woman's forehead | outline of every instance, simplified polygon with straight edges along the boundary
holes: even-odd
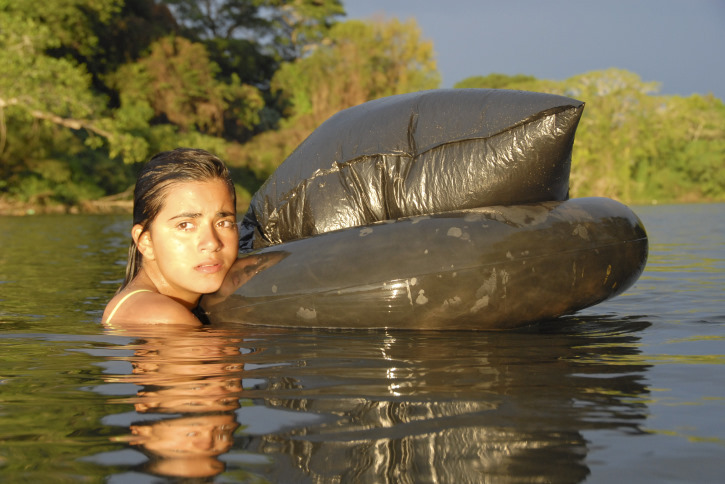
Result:
[[[160,212],[177,211],[183,208],[196,208],[203,212],[210,210],[215,210],[227,207],[233,209],[234,204],[232,195],[226,182],[221,179],[211,179],[203,181],[189,181],[177,182],[169,185],[164,191],[162,207]]]

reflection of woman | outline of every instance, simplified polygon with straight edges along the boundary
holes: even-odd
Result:
[[[233,431],[238,427],[233,414],[224,414],[220,415],[206,415],[176,418],[147,424],[134,425],[131,429],[134,435],[129,441],[133,445],[141,446],[152,459],[146,467],[155,474],[184,477],[206,477],[216,475],[224,471],[224,465],[217,457],[231,449],[233,442]]]
[[[129,401],[144,418],[130,426],[131,435],[117,439],[129,443],[145,453],[151,460],[143,466],[147,470],[159,475],[185,477],[214,476],[224,471],[224,465],[217,457],[232,448],[234,431],[238,428],[234,412],[239,406],[239,397],[243,390],[239,373],[242,366],[237,339],[224,334],[205,332],[191,332],[180,327],[179,331],[169,331],[161,338],[149,338],[134,347],[133,374],[121,378],[123,382],[137,384],[143,388]]]
[[[235,190],[229,172],[221,160],[206,151],[195,149],[177,149],[155,155],[143,169],[137,181],[134,194],[132,238],[124,283],[104,311],[103,321],[108,327],[138,323],[167,323],[197,326],[201,323],[193,313],[202,294],[212,293],[220,287],[225,275],[236,259],[238,248],[238,229],[236,223]]]

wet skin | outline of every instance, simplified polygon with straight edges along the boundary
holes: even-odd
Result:
[[[144,231],[140,224],[132,227],[132,235],[143,257],[141,270],[126,288],[111,300],[104,313],[103,320],[107,321],[110,313],[124,296],[136,290],[145,290],[134,295],[120,307],[113,318],[113,325],[128,324],[162,323],[191,325],[195,326],[201,324],[190,311],[197,305],[201,295],[211,293],[219,289],[228,271],[237,258],[238,246],[238,232],[234,202],[226,184],[221,179],[202,182],[185,182],[172,185],[166,193],[162,208],[148,230]]]

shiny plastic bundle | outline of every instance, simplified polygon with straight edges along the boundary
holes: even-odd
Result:
[[[240,248],[245,251],[336,230],[404,217],[486,206],[561,200],[567,199],[572,147],[577,126],[584,107],[582,102],[562,96],[522,91],[478,89],[449,89],[417,92],[374,100],[339,112],[316,129],[284,162],[254,196],[243,222]]]
[[[338,113],[313,132],[285,161],[254,196],[242,225],[240,248],[243,252],[219,291],[201,300],[211,321],[294,327],[489,330],[509,329],[574,312],[621,293],[638,280],[647,260],[648,238],[639,218],[626,206],[606,198],[567,199],[573,141],[584,103],[556,95],[517,91],[469,89],[428,91],[378,99]]]

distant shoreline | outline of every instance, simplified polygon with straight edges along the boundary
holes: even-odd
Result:
[[[22,216],[49,215],[108,214],[132,214],[133,204],[132,200],[117,200],[105,198],[104,199],[84,201],[79,204],[36,204],[0,198],[0,216]],[[632,207],[665,205],[721,203],[725,203],[725,200],[709,199],[694,199],[690,196],[683,199],[622,202]],[[246,213],[248,207],[238,207],[238,213]]]
[[[17,201],[0,200],[0,216],[21,216],[44,215],[83,214],[132,214],[132,201],[127,201],[106,202],[98,201],[87,201],[77,205],[59,204],[36,204]]]

